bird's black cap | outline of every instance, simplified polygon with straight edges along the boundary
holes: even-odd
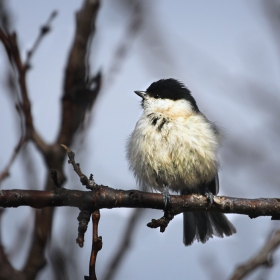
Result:
[[[199,111],[198,107],[195,100],[191,94],[191,91],[187,88],[185,87],[183,83],[175,79],[171,78],[167,79],[162,79],[152,83],[147,89],[146,92],[149,96],[156,98],[175,100],[185,99],[186,100],[190,102],[192,106],[195,111]]]

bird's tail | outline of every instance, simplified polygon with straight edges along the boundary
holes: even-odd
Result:
[[[208,239],[213,237],[213,235],[218,237],[229,236],[236,233],[236,229],[224,214],[216,212],[184,212],[184,237],[183,241],[186,246],[191,245],[196,238],[200,242],[205,243]]]

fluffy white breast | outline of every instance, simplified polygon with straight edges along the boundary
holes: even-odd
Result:
[[[218,167],[217,152],[219,144],[219,136],[216,129],[213,124],[206,119],[202,114],[193,112],[191,105],[185,100],[178,100],[176,101],[151,98],[145,101],[143,114],[137,123],[135,128],[129,139],[127,147],[127,155],[130,167],[141,186],[159,190],[162,191],[163,185],[167,185],[171,190],[178,191],[184,188],[189,189],[195,189],[201,184],[209,182],[215,177]]]

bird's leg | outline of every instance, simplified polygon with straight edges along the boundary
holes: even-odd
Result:
[[[214,196],[212,192],[207,188],[209,187],[206,187],[205,190],[205,195],[207,199],[210,203],[212,205],[214,201]]]
[[[170,195],[169,191],[168,186],[164,184],[163,187],[163,191],[162,191],[164,206],[165,204],[165,210],[170,202]]]

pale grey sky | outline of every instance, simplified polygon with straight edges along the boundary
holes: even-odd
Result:
[[[172,77],[179,79],[189,87],[197,101],[199,108],[210,119],[225,129],[225,138],[221,152],[220,193],[225,195],[250,198],[267,197],[280,197],[279,151],[280,63],[276,37],[272,30],[262,0],[241,1],[205,0],[189,1],[145,1],[145,21],[141,30],[131,43],[129,51],[118,72],[111,76],[107,76],[115,50],[125,33],[125,29],[131,17],[131,9],[124,10],[112,0],[102,1],[97,24],[97,33],[93,43],[91,56],[92,70],[101,69],[104,73],[105,87],[96,104],[90,129],[77,155],[85,173],[94,173],[96,182],[116,188],[131,189],[136,188],[135,180],[128,170],[125,155],[125,143],[141,113],[139,97],[134,94],[133,90],[145,90],[155,79]],[[146,210],[137,228],[132,247],[116,279],[227,279],[236,265],[250,257],[262,246],[272,229],[279,227],[279,222],[264,218],[251,220],[246,216],[228,215],[238,230],[234,237],[220,239],[216,238],[203,245],[195,242],[191,247],[184,247],[182,241],[182,217],[178,216],[172,221],[164,234],[146,227],[147,222],[162,215],[160,211]],[[56,135],[59,123],[59,100],[61,95],[65,63],[72,40],[74,23],[74,13],[83,1],[10,0],[9,3],[23,56],[33,43],[42,25],[54,9],[58,11],[58,15],[52,24],[52,31],[43,41],[32,60],[32,69],[28,75],[28,85],[36,128],[48,141],[52,141]],[[101,217],[99,234],[103,237],[103,248],[98,255],[97,272],[101,276],[111,255],[117,246],[131,210],[127,209],[101,210]],[[57,209],[54,224],[53,241],[59,243],[62,237],[60,231],[66,228],[72,232],[73,254],[79,256],[76,272],[80,280],[87,273],[91,244],[90,229],[87,233],[85,247],[81,250],[75,243],[78,210]],[[5,165],[17,140],[15,113],[1,86],[0,104],[1,116],[0,129],[3,133],[1,139],[0,171]],[[20,223],[28,222],[29,208],[7,209],[2,222],[9,223],[9,228],[2,228],[4,244],[8,249],[13,241]],[[13,166],[10,177],[2,184],[1,188],[26,188],[25,177],[21,168],[22,161],[17,160]],[[275,266],[264,279],[278,279],[280,271],[279,252],[275,256]],[[72,173],[72,168],[67,165],[68,183],[65,187],[82,188]],[[42,161],[37,154],[36,169],[39,189],[44,181],[44,174],[41,170]],[[15,265],[20,268],[24,253],[13,258]],[[49,279],[50,273],[46,268],[40,275],[39,279]],[[259,279],[262,272],[258,271],[247,279]],[[0,46],[0,64],[4,63],[4,51]],[[0,82],[5,79],[0,71]],[[74,184],[69,183],[70,178],[76,180]]]

